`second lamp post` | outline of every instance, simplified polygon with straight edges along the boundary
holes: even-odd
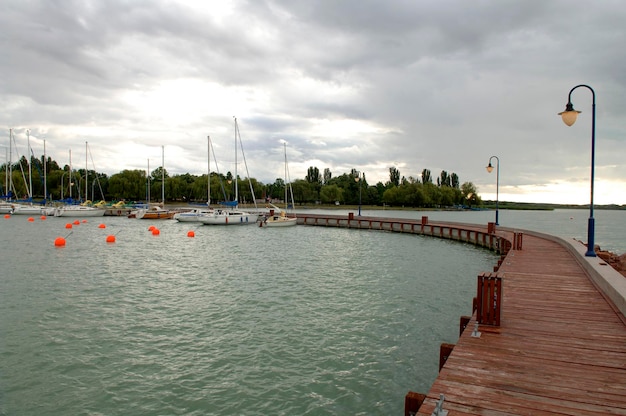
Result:
[[[358,183],[359,187],[359,199],[358,216],[361,216],[361,200],[362,202],[361,195],[361,173],[359,172],[357,172],[357,176],[353,179]]]
[[[499,158],[496,156],[491,156],[489,160],[488,166],[486,168],[489,173],[493,172],[493,167],[491,163],[491,159],[495,158],[497,162],[496,169],[496,202],[495,221],[495,225],[499,225],[499,219],[498,215],[499,213],[498,209],[499,201]]]

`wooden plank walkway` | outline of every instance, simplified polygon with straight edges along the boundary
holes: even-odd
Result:
[[[477,323],[475,314],[461,335],[420,407],[404,414],[432,415],[442,393],[445,398],[443,405],[449,416],[458,415],[626,415],[626,321],[623,314],[598,289],[581,259],[557,239],[545,238],[537,233],[524,233],[520,250],[506,250],[496,274],[502,278],[501,326],[479,325],[480,338],[472,336]],[[300,223],[361,228],[375,228],[361,217],[357,227],[351,221],[333,222],[334,216],[322,216],[331,219],[330,224],[317,217],[314,224],[311,216],[301,215]],[[459,228],[487,233],[486,226],[436,223],[428,225],[446,229]],[[415,221],[395,219],[412,225],[408,227],[388,227],[392,231],[428,233],[428,229],[414,228]],[[496,235],[509,241],[517,241],[512,232],[498,227]],[[434,233],[447,238],[455,232]],[[475,237],[479,241],[485,241],[483,237]]]

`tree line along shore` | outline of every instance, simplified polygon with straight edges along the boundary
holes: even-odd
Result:
[[[69,164],[61,167],[50,157],[31,158],[30,163],[25,156],[10,166],[6,163],[0,167],[0,187],[4,196],[10,195],[14,199],[26,199],[30,195],[36,200],[63,200],[71,197],[76,200],[107,201],[159,201],[183,203],[207,203],[209,188],[211,202],[228,201],[233,200],[236,186],[239,202],[244,204],[259,201],[282,201],[286,184],[282,178],[278,178],[272,183],[265,184],[253,178],[234,177],[230,171],[225,174],[211,172],[209,185],[207,175],[179,174],[171,175],[160,166],[148,174],[144,169],[124,170],[111,176],[93,170],[77,169],[70,171]],[[316,167],[310,167],[305,178],[292,181],[290,185],[296,205],[333,206],[356,205],[382,207],[432,209],[453,208],[486,209],[495,208],[496,201],[483,201],[472,181],[461,183],[456,174],[443,171],[434,179],[429,169],[423,169],[419,177],[401,175],[395,167],[389,168],[389,181],[369,185],[365,174],[354,169],[335,177],[329,169],[320,170]],[[565,204],[526,203],[499,201],[499,209],[516,209],[545,210],[561,208],[584,208],[589,206]],[[624,205],[606,205],[594,207],[598,209],[626,209]]]

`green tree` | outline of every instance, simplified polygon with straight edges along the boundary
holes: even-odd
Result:
[[[160,181],[163,177],[167,179],[168,177],[169,179],[169,175],[166,169],[164,171],[163,167],[159,167],[152,171],[150,175],[153,181],[159,180]]]
[[[446,207],[452,206],[455,204],[456,196],[455,190],[451,187],[449,186],[445,186],[440,189],[441,200],[440,198],[440,205]]]
[[[437,181],[439,186],[443,186],[450,187],[451,185],[451,179],[447,172],[448,171],[442,170],[440,174],[440,176]]]
[[[330,170],[331,169],[325,168],[323,174],[323,183],[324,185],[329,183],[329,182],[332,178],[332,174]]]
[[[322,203],[329,204],[333,204],[337,201],[342,202],[343,200],[343,190],[337,185],[332,184],[330,185],[326,185],[322,188],[320,192],[320,196]]]
[[[461,190],[462,196],[464,201],[466,201],[467,205],[471,207],[472,206],[480,205],[482,201],[481,202],[480,198],[477,193],[477,189],[472,182],[466,182],[461,185]]]
[[[424,206],[429,207],[435,207],[440,205],[441,201],[441,197],[440,188],[435,185],[431,182],[427,182],[423,184],[424,200]]]
[[[317,167],[309,167],[305,179],[308,182],[314,184],[320,184],[321,186],[322,181],[319,170]]]
[[[295,202],[299,204],[306,203],[314,203],[318,198],[318,192],[316,189],[317,184],[310,182],[306,180],[295,180],[291,185],[293,192]],[[290,198],[290,196],[287,197]]]
[[[147,180],[145,170],[123,170],[122,172],[112,175],[109,179],[109,183],[108,190],[110,198],[116,200],[142,200],[147,198]]]
[[[400,184],[400,173],[398,169],[394,167],[390,167],[389,169],[390,177],[389,184],[395,186],[399,186]]]
[[[285,182],[283,178],[277,178],[273,184],[268,185],[267,196],[272,199],[284,200]]]
[[[460,185],[458,176],[456,173],[452,173],[450,177],[451,181],[451,186],[456,189],[459,189]]]
[[[322,178],[320,175],[319,169],[316,167],[309,167],[305,180],[311,185],[309,188],[309,192],[307,192],[307,200],[313,202],[319,199],[319,194],[322,184]],[[314,194],[309,194],[311,190]]]

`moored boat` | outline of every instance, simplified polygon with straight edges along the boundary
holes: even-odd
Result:
[[[178,212],[174,214],[173,219],[174,219],[180,222],[199,222],[201,217],[205,215],[210,215],[214,213],[214,209],[206,207],[208,208],[195,208],[190,210],[182,211]]]
[[[287,216],[285,211],[281,211],[278,207],[272,205],[274,210],[270,211],[270,215],[263,218],[259,223],[259,227],[280,227],[295,226],[297,223],[297,219],[294,212],[292,216]],[[284,143],[285,173],[285,204],[288,208],[289,193],[291,196],[292,208],[295,208],[293,193],[289,179],[288,170],[286,148],[286,143]]]
[[[106,209],[91,206],[83,205],[64,205],[55,209],[54,214],[55,217],[99,217],[104,215]]]
[[[241,210],[237,208],[238,204],[237,155],[237,140],[241,141],[238,128],[237,119],[234,119],[235,129],[235,150],[234,199],[231,201],[225,201],[220,204],[231,208],[225,209],[215,209],[211,212],[198,216],[199,221],[206,225],[232,225],[255,224],[259,218],[259,214]],[[250,186],[252,193],[252,198],[255,200],[251,182]],[[209,140],[209,149],[211,148],[210,139]],[[209,198],[208,204],[210,204],[210,191]],[[209,184],[210,182],[210,172],[209,174]],[[243,154],[243,146],[241,149]],[[248,174],[248,182],[250,180]]]
[[[213,213],[208,213],[198,217],[198,221],[206,225],[238,225],[255,224],[258,218],[258,214],[243,211],[235,209],[215,209]]]
[[[272,215],[261,220],[259,224],[260,227],[282,227],[293,226],[297,224],[297,217],[288,217],[284,211],[279,212],[281,213],[275,213]]]
[[[173,219],[174,216],[178,211],[167,210],[159,206],[154,205],[147,208],[138,210],[134,213],[134,217],[138,219]]]
[[[0,203],[0,214],[8,214],[12,213],[14,208],[12,204],[7,202],[3,202],[5,201],[1,202]]]
[[[13,209],[12,212],[13,215],[54,215],[55,209],[54,207],[50,207],[41,205],[27,204],[22,204],[18,203],[16,204],[12,204]]]

